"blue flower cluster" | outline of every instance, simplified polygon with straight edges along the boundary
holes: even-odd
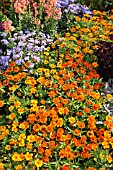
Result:
[[[6,69],[8,65],[9,62],[14,61],[15,61],[17,65],[20,65],[25,62],[30,61],[30,68],[33,68],[34,66],[34,65],[33,61],[40,62],[40,52],[41,52],[46,49],[47,45],[48,44],[53,42],[49,35],[42,32],[38,33],[38,35],[36,31],[30,32],[32,31],[20,31],[16,33],[15,32],[12,38],[8,37],[8,39],[5,33],[4,33],[0,35],[1,39],[0,42],[2,45],[0,49],[0,70]]]
[[[93,15],[93,12],[91,11],[90,10],[87,6],[79,4],[76,3],[77,0],[57,0],[57,6],[59,7],[63,10],[64,10],[65,13],[69,13],[69,12],[80,16],[81,18],[81,14],[86,14]]]

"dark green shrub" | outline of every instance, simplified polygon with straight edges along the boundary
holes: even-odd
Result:
[[[113,79],[113,41],[109,42],[103,41],[102,41],[98,42],[98,43],[100,47],[96,50],[96,55],[98,59],[99,69],[98,67],[98,72],[103,79],[104,81],[108,81],[109,79]],[[111,40],[113,40],[113,34],[111,34],[110,37]]]
[[[113,8],[113,1],[111,0],[77,0],[78,3],[86,5],[92,10],[109,11],[111,11]]]

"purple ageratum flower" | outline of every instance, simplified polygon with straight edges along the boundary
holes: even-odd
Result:
[[[23,59],[26,61],[30,60],[29,59],[29,56],[27,56]]]
[[[0,41],[5,45],[8,45],[9,43],[10,42],[5,39],[4,39]]]
[[[36,55],[31,55],[31,58],[35,59],[37,62],[40,62],[40,57],[34,56]]]
[[[24,61],[25,60],[19,59],[15,61],[17,65],[21,65]]]
[[[34,63],[30,63],[30,68],[34,68]]]
[[[9,43],[9,44],[7,45],[6,55],[10,57],[8,61],[9,62],[13,60],[18,64],[16,65],[21,65],[22,63],[26,61],[30,61],[30,59],[32,59],[31,55],[33,55],[33,57],[36,61],[37,63],[40,62],[40,58],[41,57],[37,56],[37,52],[41,52],[46,49],[47,44],[53,42],[52,38],[51,40],[49,34],[46,35],[45,33],[41,32],[41,33],[37,35],[36,32],[37,31],[29,32],[31,31],[27,31],[25,32],[20,32],[14,33],[14,34],[12,38],[7,38],[7,40]],[[10,46],[9,46],[9,50],[7,46],[11,44],[10,43],[11,42],[13,42],[13,46],[12,50]],[[6,66],[3,61],[2,64],[4,64],[4,67]],[[31,67],[33,67],[33,63],[32,62]],[[0,67],[0,68],[4,68],[3,67]],[[2,36],[4,36],[3,34]]]

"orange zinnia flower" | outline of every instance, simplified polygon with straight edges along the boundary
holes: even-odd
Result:
[[[92,167],[88,167],[88,169],[86,170],[96,170],[96,169]]]
[[[93,104],[92,106],[92,110],[99,110],[100,106],[100,104]]]
[[[4,101],[2,100],[0,100],[0,106],[1,108],[4,104]]]
[[[86,107],[84,109],[85,114],[86,113],[90,113],[90,109]]]
[[[54,92],[53,90],[49,92],[48,95],[51,99],[53,97],[56,96],[55,90]]]
[[[74,131],[74,135],[77,136],[79,136],[81,132],[80,131],[79,129],[75,129]]]
[[[81,129],[85,128],[85,123],[80,121],[77,121],[76,123]]]

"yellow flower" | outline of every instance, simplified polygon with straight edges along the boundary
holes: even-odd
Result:
[[[28,134],[27,139],[29,142],[34,142],[35,140],[35,136],[33,135],[29,135]]]
[[[33,154],[31,152],[31,155],[28,151],[25,155],[25,159],[28,161],[32,160],[33,158]]]
[[[25,129],[25,124],[23,123],[22,122],[19,126],[19,128],[24,129]]]
[[[109,147],[110,147],[108,142],[105,141],[103,142],[102,143],[104,149],[109,149]]]
[[[73,124],[74,122],[75,124],[75,120],[76,121],[74,117],[70,117],[69,120],[69,122]]]
[[[24,134],[20,134],[18,138],[19,141],[26,139],[26,135]]]
[[[10,145],[6,145],[5,149],[8,150],[12,149],[11,148],[11,146]]]
[[[18,130],[19,129],[15,126],[13,126],[12,129],[12,131],[17,132]]]
[[[39,73],[43,71],[43,69],[42,68],[38,68],[37,71]]]
[[[99,155],[101,160],[102,159],[104,158],[104,155],[102,154]]]
[[[44,55],[49,56],[49,52],[44,52]]]
[[[108,115],[107,117],[106,115],[106,120],[111,122],[112,120],[112,116]]]
[[[24,113],[24,108],[19,108],[18,111],[19,115],[20,114]]]
[[[36,106],[37,106],[37,100],[31,100],[31,105]]]
[[[50,47],[47,47],[46,50],[49,51],[50,49]]]
[[[92,65],[93,67],[97,67],[98,65],[98,63],[97,62],[93,62]]]
[[[0,164],[0,170],[4,170],[4,165],[1,161]]]
[[[14,101],[14,96],[10,96],[9,101]]]
[[[17,165],[16,168],[16,170],[22,170],[23,169],[22,165]]]
[[[112,95],[110,94],[108,94],[106,95],[107,99],[111,99],[110,100],[112,99]]]
[[[100,93],[98,92],[96,93],[94,93],[93,98],[97,100],[100,98]]]
[[[21,161],[20,155],[19,154],[15,152],[13,156],[12,155],[12,160],[16,162]]]
[[[18,146],[25,146],[25,143],[23,139],[21,141],[20,140],[18,144],[20,145]]]
[[[31,94],[36,92],[36,89],[35,88],[31,88],[30,91]]]
[[[14,108],[14,106],[10,106],[9,109],[9,111],[12,111]]]
[[[43,163],[43,161],[39,159],[36,159],[35,162],[36,167],[39,168],[37,167],[42,167]]]
[[[109,163],[112,163],[113,161],[113,157],[112,159],[111,155],[107,155],[107,159]]]
[[[64,108],[59,108],[58,111],[61,116],[64,112]]]
[[[50,68],[55,68],[55,65],[54,64],[50,64]]]
[[[49,61],[48,60],[44,60],[44,64],[48,64]]]

